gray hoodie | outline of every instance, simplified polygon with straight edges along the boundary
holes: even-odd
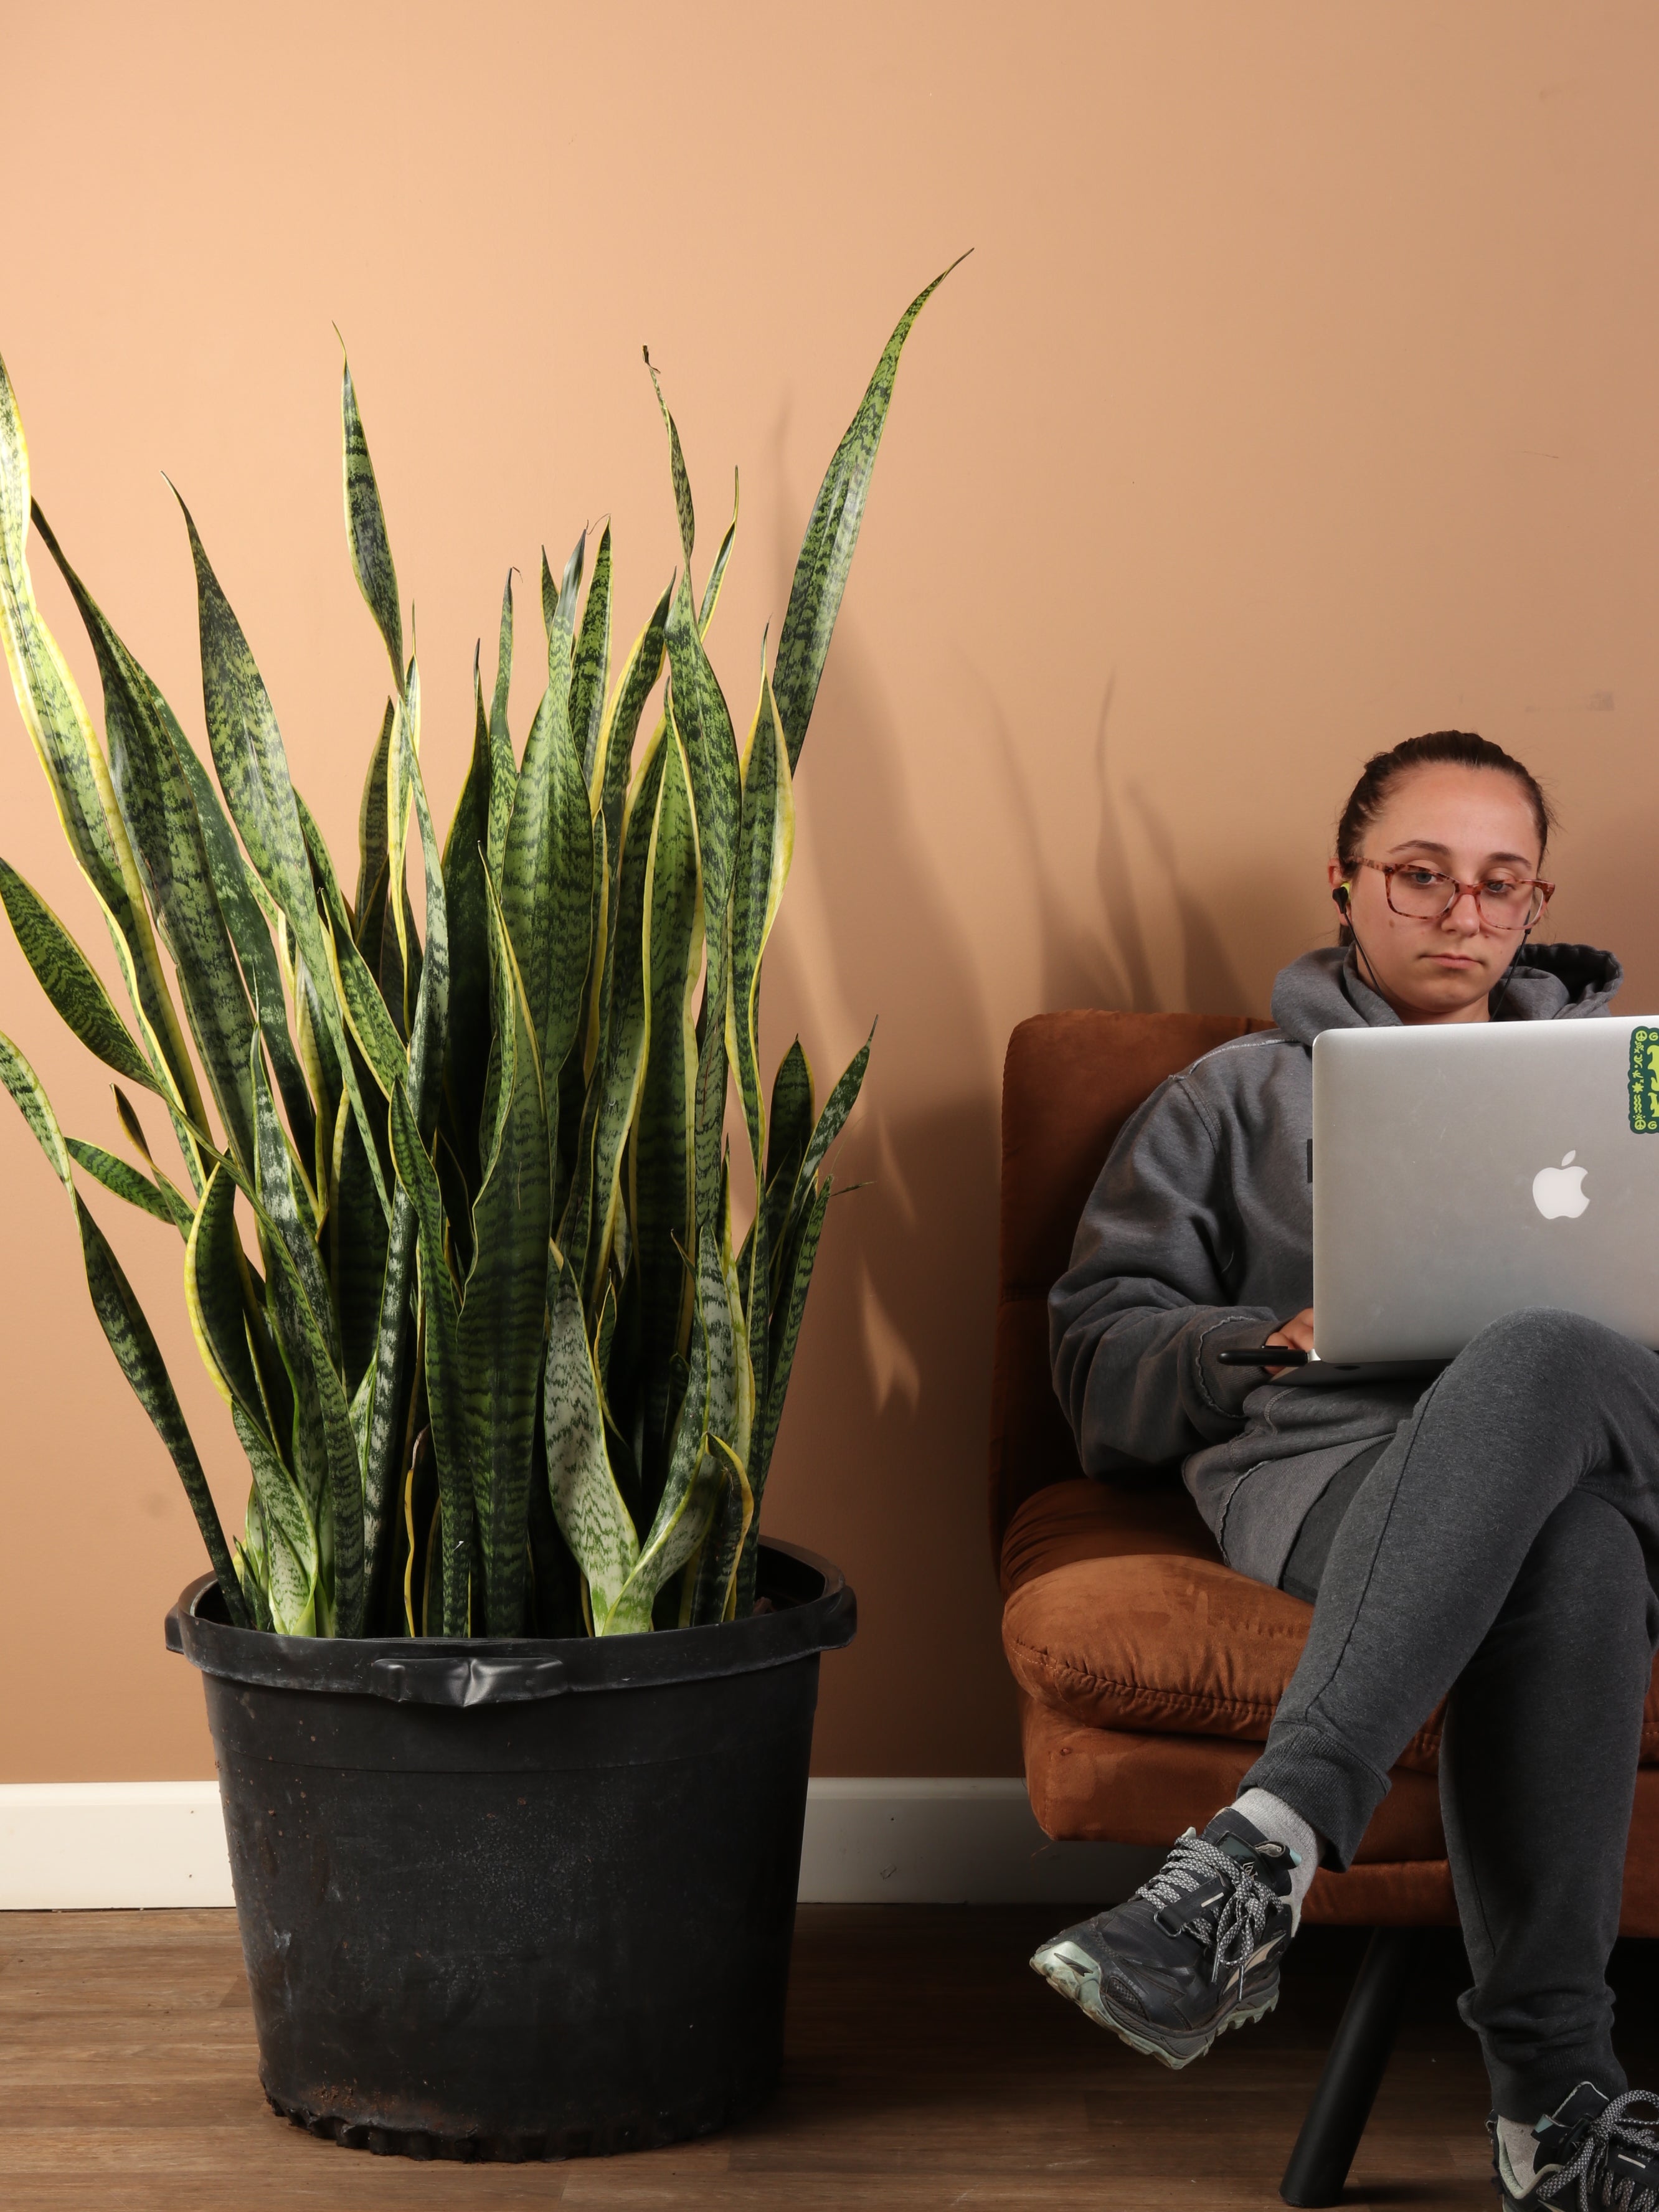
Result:
[[[1279,974],[1271,1002],[1276,1027],[1220,1047],[1163,1085],[1120,1131],[1079,1223],[1069,1270],[1049,1294],[1050,1346],[1054,1382],[1088,1474],[1109,1479],[1178,1460],[1185,1482],[1231,1566],[1276,1585],[1304,1517],[1336,1472],[1368,1443],[1389,1435],[1410,1411],[1423,1386],[1413,1382],[1311,1389],[1264,1380],[1261,1370],[1218,1366],[1217,1351],[1261,1344],[1266,1332],[1311,1304],[1311,1043],[1327,1028],[1399,1025],[1396,1013],[1361,980],[1352,954],[1329,947],[1307,953]],[[1622,970],[1608,953],[1559,943],[1529,949],[1514,972],[1498,1018],[1549,1019],[1601,1014],[1619,987]]]

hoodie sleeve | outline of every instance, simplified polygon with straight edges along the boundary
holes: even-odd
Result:
[[[1163,1085],[1121,1130],[1084,1212],[1073,1244],[1071,1267],[1049,1295],[1050,1352],[1055,1389],[1069,1419],[1085,1472],[1096,1477],[1139,1465],[1173,1462],[1237,1433],[1244,1425],[1242,1404],[1265,1379],[1260,1370],[1217,1366],[1216,1351],[1258,1344],[1284,1316],[1227,1302],[1225,1276],[1237,1245],[1228,1183],[1215,1133],[1189,1087],[1179,1076]]]

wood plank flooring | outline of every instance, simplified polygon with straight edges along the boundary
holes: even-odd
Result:
[[[1178,2075],[1135,2057],[1048,1992],[1024,1962],[1057,1920],[1052,1908],[817,1907],[799,1914],[784,2090],[772,2109],[732,2134],[654,2154],[541,2166],[415,2165],[317,2142],[270,2114],[258,2087],[252,2023],[233,1916],[217,1911],[0,1916],[0,2205],[15,2212],[484,2212],[528,2205],[820,2212],[866,2207],[1091,2208],[1091,2212],[1248,2212],[1278,2205],[1277,2183],[1363,1941],[1346,1931],[1310,1930],[1296,1946],[1279,2012]],[[1356,2166],[1350,2203],[1376,2207],[1489,2208],[1485,2089],[1475,2045],[1453,2010],[1464,1969],[1455,1940],[1437,1938],[1417,1977],[1405,2032]],[[1651,1993],[1656,1946],[1627,1945],[1614,1961],[1632,2079],[1657,2079]]]

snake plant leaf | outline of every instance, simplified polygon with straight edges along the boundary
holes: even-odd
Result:
[[[334,1633],[349,1636],[362,1634],[365,1607],[362,1486],[356,1441],[339,1366],[338,1334],[325,1273],[293,1182],[293,1154],[275,1111],[257,1043],[252,1058],[258,1174],[253,1194],[269,1276],[271,1315],[296,1391],[296,1449],[301,1478],[314,1486],[320,1474],[328,1504],[327,1521],[319,1519],[319,1540],[332,1530],[332,1587],[319,1602],[330,1604]]]
[[[489,723],[492,763],[487,858],[490,875],[500,885],[506,837],[514,801],[517,765],[507,721],[508,699],[513,655],[514,621],[511,569],[505,581],[500,623],[497,665]]]
[[[451,1132],[469,1188],[476,1192],[481,1170],[478,1139],[492,1031],[486,860],[492,769],[488,722],[475,656],[475,728],[472,757],[443,850],[441,863],[448,927],[450,963],[449,1048],[445,1059],[444,1079],[452,1112]]]
[[[329,969],[300,817],[276,719],[245,635],[215,575],[189,511],[181,501],[197,575],[204,705],[210,745],[222,789],[251,863],[283,917],[315,999],[299,1007],[302,1030],[309,1013],[318,1046],[331,1050],[337,1067],[331,1069],[319,1052],[312,1088],[320,1108],[336,1070],[368,1138],[371,1127],[345,1046],[343,1023],[329,981]],[[319,1113],[319,1179],[331,1152],[332,1115]],[[383,1209],[389,1213],[391,1200],[371,1145],[366,1148]]]
[[[84,704],[56,641],[39,614],[25,552],[31,512],[27,447],[12,386],[0,361],[0,630],[21,713],[41,763],[66,836],[106,915],[113,938],[126,954],[123,975],[131,976],[135,1014],[155,1035],[159,1053],[186,1116],[198,1124],[204,1119],[192,1066],[162,969],[134,857],[115,799],[106,763],[94,736]]]
[[[146,1164],[169,1209],[169,1217],[188,1239],[196,1210],[158,1167],[134,1108],[118,1085],[111,1085],[118,1118],[125,1133]]]
[[[693,1112],[697,1054],[694,1007],[702,950],[701,883],[689,772],[677,734],[665,737],[651,857],[649,906],[644,938],[648,1048],[629,1154],[629,1209],[640,1290],[643,1455],[648,1492],[665,1462],[672,1361],[686,1351],[692,1314],[692,1279],[684,1255],[694,1243]]]
[[[489,1635],[520,1635],[525,1630],[528,1493],[544,1350],[550,1189],[546,1123],[536,1049],[526,996],[493,886],[488,886],[496,1061],[494,1072],[495,1113],[472,1218],[474,1257],[459,1315],[459,1340],[470,1421],[477,1453],[477,1502],[484,1559],[484,1611]]]
[[[578,1188],[592,1194],[560,1237],[583,1284],[592,1313],[598,1314],[617,1223],[624,1145],[635,1115],[648,1041],[644,935],[650,888],[652,836],[667,749],[660,743],[641,765],[625,821],[615,923],[610,933],[601,1055],[590,1089],[577,1169]]]
[[[742,763],[742,812],[733,891],[731,985],[726,1009],[726,1047],[737,1079],[757,1184],[763,1182],[765,1131],[758,1048],[758,999],[762,958],[779,908],[794,847],[794,805],[789,764],[769,682],[763,667],[760,700]]]
[[[437,1178],[404,1090],[396,1086],[390,1101],[392,1153],[398,1182],[410,1200],[416,1224],[424,1331],[425,1381],[441,1510],[441,1578],[443,1634],[456,1637],[468,1632],[476,1459],[454,1285],[444,1250],[444,1220]]]
[[[337,922],[325,942],[331,961],[330,971],[349,1031],[384,1097],[404,1079],[407,1066],[406,1050],[374,976],[349,935]]]
[[[0,859],[0,897],[21,949],[53,1006],[68,1027],[100,1060],[130,1080],[165,1097],[165,1089],[132,1037],[89,962],[53,912],[16,871]]]
[[[241,854],[218,790],[159,693],[156,698],[193,799],[218,904],[254,1009],[295,1145],[303,1157],[315,1156],[316,1111],[289,1030],[281,967],[254,878]]]
[[[177,725],[155,686],[114,631],[64,555],[37,507],[36,527],[69,587],[93,646],[103,692],[112,788],[152,912],[178,971],[187,1018],[199,1049],[227,1133],[244,1163],[252,1160],[252,1117],[246,1071],[252,1023],[247,998],[217,899],[195,803],[173,738]]]
[[[231,1407],[233,1425],[249,1462],[264,1542],[264,1590],[275,1632],[293,1635],[317,1634],[320,1553],[318,1533],[304,1497],[261,1428],[236,1401]]]
[[[113,1194],[169,1225],[179,1226],[173,1207],[159,1186],[102,1147],[72,1137],[64,1140],[70,1157]],[[185,1226],[187,1233],[189,1218],[187,1214]]]
[[[728,1282],[731,1233],[729,1176],[723,1176],[718,1226],[701,1228],[698,1233],[696,1297],[708,1369],[708,1395],[705,1425],[709,1434],[721,1436],[736,1446],[742,1401],[738,1364],[744,1352],[734,1330],[733,1306]]]
[[[10,1039],[0,1034],[0,1078],[36,1137],[74,1207],[93,1306],[118,1363],[175,1463],[234,1624],[246,1627],[251,1620],[213,1498],[161,1355],[145,1316],[118,1261],[74,1186],[70,1156],[47,1097],[28,1062]]]
[[[604,819],[608,850],[613,860],[620,859],[622,825],[634,750],[645,706],[661,674],[665,657],[666,623],[675,587],[672,579],[629,653],[607,708],[589,781],[592,812]]]
[[[740,1461],[747,1461],[755,1414],[755,1378],[749,1339],[748,1315],[733,1255],[729,1178],[723,1201],[720,1237],[715,1250],[726,1304],[726,1329],[718,1338],[711,1324],[709,1340],[711,1433],[725,1437]],[[725,1384],[716,1361],[729,1344],[730,1386]],[[727,1414],[722,1391],[729,1391],[730,1411]],[[763,1301],[760,1317],[763,1322],[766,1310]]]
[[[717,1472],[716,1495],[700,1559],[690,1611],[690,1625],[718,1624],[736,1619],[739,1573],[746,1538],[755,1521],[756,1508],[753,1492],[743,1462],[722,1439],[710,1437],[710,1463]]]
[[[653,1625],[653,1611],[658,1593],[690,1559],[705,1540],[721,1493],[723,1444],[710,1438],[710,1450],[698,1454],[690,1481],[665,1492],[636,1563],[600,1633],[608,1635],[649,1631]]]
[[[600,1634],[640,1557],[638,1535],[615,1481],[606,1450],[600,1392],[586,1332],[581,1289],[569,1262],[556,1244],[551,1247],[549,1273],[550,1330],[544,1385],[544,1419],[550,1492],[558,1526],[585,1578],[595,1632]]]
[[[393,701],[388,700],[366,774],[359,808],[359,867],[353,909],[354,925],[361,925],[374,886],[388,860],[388,777],[391,748],[396,711]],[[362,950],[362,938],[353,927]]]
[[[689,586],[683,577],[670,613],[666,636],[670,670],[670,713],[686,753],[695,799],[702,877],[708,979],[702,1029],[695,1127],[696,1211],[700,1224],[713,1221],[718,1194],[726,1082],[726,1000],[730,984],[730,903],[741,816],[741,778],[729,711],[696,632]]]
[[[797,1183],[792,1213],[798,1218],[803,1211],[820,1167],[856,1103],[869,1061],[876,1024],[872,1022],[871,1033],[835,1085],[817,1120],[805,1149]]]
[[[216,1164],[192,1221],[186,1245],[185,1274],[187,1311],[204,1364],[228,1404],[240,1404],[252,1420],[263,1428],[268,1412],[248,1337],[246,1264],[234,1224],[235,1182],[226,1166]]]
[[[416,1367],[411,1351],[415,1331],[411,1311],[416,1279],[417,1225],[415,1208],[399,1181],[389,1227],[373,1360],[354,1400],[354,1429],[361,1438],[367,1592],[366,1618],[379,1619],[376,1608],[384,1597],[385,1553],[399,1473],[409,1380]]]
[[[378,1204],[356,1116],[343,1114],[337,1121],[330,1204],[325,1227],[329,1284],[339,1324],[343,1376],[348,1396],[353,1398],[375,1358],[390,1227]]]
[[[550,649],[549,681],[553,681],[555,665],[552,658],[556,631],[562,634],[564,649],[560,653],[558,665],[564,672],[568,687],[574,659],[575,616],[584,566],[586,533],[585,527],[566,562],[560,584],[555,586],[544,546],[541,555],[541,591],[544,627]]]
[[[550,678],[526,742],[507,837],[501,878],[501,904],[529,1007],[548,1115],[550,1146],[556,1146],[560,1071],[578,1035],[589,962],[592,898],[592,829],[586,788],[569,721],[570,639],[557,614],[549,636]]]
[[[607,522],[600,538],[573,658],[569,704],[569,726],[580,757],[583,782],[591,783],[605,702],[611,641],[611,600],[612,556],[611,530]]]
[[[345,519],[354,572],[361,591],[383,639],[392,665],[394,684],[401,696],[404,683],[402,626],[397,580],[378,486],[361,417],[349,365],[343,353],[342,404]]]
[[[255,1627],[266,1632],[274,1632],[275,1622],[267,1591],[270,1572],[262,1522],[256,1496],[250,1496],[246,1513],[243,1538],[233,1545],[234,1568]]]
[[[422,845],[426,936],[421,958],[410,1047],[410,1096],[423,1143],[429,1143],[435,1127],[447,1038],[451,997],[448,922],[441,856],[415,747],[418,720],[418,673],[411,661],[408,685],[409,708],[400,732],[408,749],[407,778]]]
[[[682,546],[688,579],[695,542],[696,526],[692,496],[679,434],[663,393],[659,374],[650,361],[648,348],[643,348],[643,358],[654,389],[669,441],[671,471]]]
[[[902,349],[912,326],[928,299],[965,256],[961,256],[920,293],[900,318],[821,484],[803,539],[778,645],[774,685],[793,772],[798,764],[860,532],[863,513]]]
[[[741,817],[741,772],[732,724],[725,698],[698,634],[689,578],[682,576],[672,603],[665,630],[672,711],[687,756],[696,798],[707,912],[723,916],[732,885]]]
[[[815,1124],[815,1094],[811,1067],[798,1036],[775,1072],[768,1119],[763,1206],[767,1248],[775,1273],[784,1249],[786,1231],[802,1164]]]
[[[722,538],[707,581],[698,611],[697,626],[700,635],[706,636],[713,619],[734,540],[738,517],[739,500],[738,472],[734,466],[733,505],[732,520]]]
[[[769,1376],[766,1400],[751,1438],[747,1470],[754,1502],[754,1516],[744,1544],[735,1601],[736,1618],[746,1618],[752,1609],[757,1561],[758,1514],[790,1381],[811,1280],[832,1190],[832,1178],[826,1176],[808,1202],[787,1257],[773,1317],[768,1358]]]

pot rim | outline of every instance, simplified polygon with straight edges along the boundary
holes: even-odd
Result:
[[[190,1583],[166,1617],[166,1644],[206,1674],[267,1687],[380,1698],[392,1702],[458,1708],[531,1701],[556,1695],[647,1688],[759,1671],[805,1660],[850,1643],[857,1626],[856,1599],[836,1565],[801,1547],[775,1540],[761,1543],[761,1579],[776,1609],[741,1621],[600,1638],[306,1638],[237,1627],[203,1609],[219,1596],[217,1577],[210,1572]]]

